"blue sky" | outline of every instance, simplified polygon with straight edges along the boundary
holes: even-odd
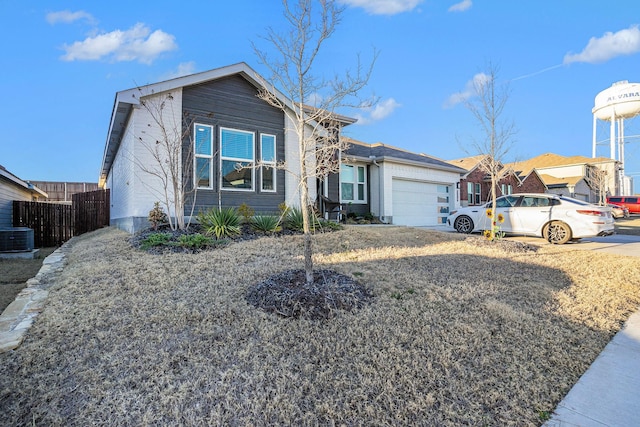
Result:
[[[469,141],[483,137],[473,116],[458,100],[470,97],[469,83],[491,63],[498,65],[500,80],[509,83],[510,91],[505,117],[513,121],[518,131],[505,161],[522,160],[544,153],[591,156],[592,116],[595,95],[618,81],[640,82],[640,3],[636,0],[617,0],[606,4],[595,0],[514,1],[482,0],[341,0],[346,8],[339,27],[318,58],[316,74],[329,76],[355,67],[358,52],[364,61],[371,60],[374,48],[380,53],[365,94],[375,94],[380,100],[376,107],[356,113],[361,123],[346,128],[346,135],[368,143],[380,142],[444,159],[453,159],[475,154]],[[277,31],[284,25],[280,0],[191,1],[111,1],[107,2],[0,0],[0,38],[4,40],[1,59],[3,101],[0,105],[0,164],[24,180],[77,181],[97,182],[115,93],[121,90],[243,61],[267,77],[253,50],[252,42],[267,52],[271,47],[261,38],[269,25]],[[626,146],[626,171],[640,175],[640,138]],[[640,135],[640,117],[626,121],[626,136]],[[608,139],[608,122],[598,124],[598,139]],[[597,155],[608,156],[608,146],[601,146]]]

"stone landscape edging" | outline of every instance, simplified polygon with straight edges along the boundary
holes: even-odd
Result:
[[[0,316],[0,353],[14,350],[20,346],[24,339],[27,332],[38,315],[44,308],[49,293],[49,289],[55,282],[55,278],[62,270],[67,261],[66,255],[70,247],[70,239],[43,260],[43,264],[35,277],[30,279],[26,282],[27,286],[20,292],[12,303],[7,306]]]

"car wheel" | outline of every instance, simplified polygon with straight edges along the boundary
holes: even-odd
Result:
[[[457,232],[462,233],[468,234],[472,232],[474,226],[473,222],[471,218],[465,215],[462,215],[455,220],[454,224],[454,228],[455,228]]]
[[[553,221],[545,226],[543,230],[543,238],[553,244],[564,244],[572,239],[571,230],[569,226],[565,223],[560,221]]]

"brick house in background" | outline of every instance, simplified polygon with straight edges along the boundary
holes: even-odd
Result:
[[[519,180],[520,180],[520,184],[516,193],[544,193],[548,192],[548,187],[546,183],[536,169],[532,169],[527,175],[521,175],[516,171],[515,173]]]
[[[466,170],[468,172],[462,176],[460,182],[460,202],[461,206],[467,206],[480,205],[488,202],[491,198],[491,177],[481,166],[482,161],[489,157],[486,155],[480,155],[448,161],[448,163]],[[545,185],[538,174],[534,172],[528,176],[522,177],[518,176],[515,172],[510,171],[498,182],[497,189],[497,195],[499,196],[517,193],[544,193],[546,189]]]

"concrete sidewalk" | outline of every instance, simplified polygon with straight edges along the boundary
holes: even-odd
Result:
[[[556,408],[550,420],[543,427],[590,427],[617,426],[624,427],[640,425],[640,310],[629,318],[621,330],[620,330]]]
[[[556,408],[550,420],[543,425],[546,427],[609,427],[618,426],[623,427],[640,425],[640,309],[629,318],[629,319]],[[575,245],[580,249],[640,257],[640,236],[615,235],[614,236],[586,238]]]

